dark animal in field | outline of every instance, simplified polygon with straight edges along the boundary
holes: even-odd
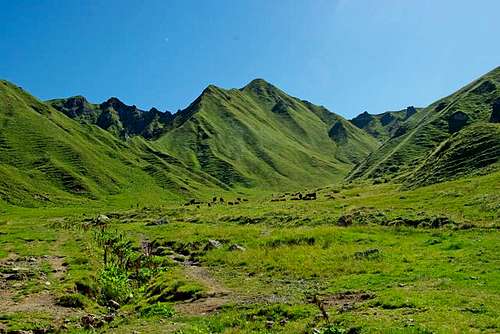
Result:
[[[303,200],[315,200],[317,199],[317,195],[316,192],[312,192],[314,193],[309,193],[302,197]]]
[[[212,202],[216,202],[217,201],[217,197],[213,197]]]
[[[211,203],[207,203],[207,206],[210,207],[211,207]]]
[[[233,202],[229,201],[228,200],[228,205],[233,205]]]
[[[200,201],[195,200],[197,199],[190,199],[187,203],[183,204],[186,206],[193,205],[198,205],[203,203]]]
[[[224,203],[224,200],[221,196],[219,200],[221,202],[219,203]]]
[[[242,201],[247,202],[248,202],[248,199],[243,198]]]

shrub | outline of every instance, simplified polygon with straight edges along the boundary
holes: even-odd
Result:
[[[121,304],[125,302],[131,297],[132,291],[130,287],[128,278],[127,273],[116,266],[111,265],[104,268],[100,274],[98,281],[100,286],[100,302],[107,305],[110,300],[113,300]]]

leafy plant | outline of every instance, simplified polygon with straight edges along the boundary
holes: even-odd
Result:
[[[108,304],[111,299],[119,303],[125,302],[129,299],[132,294],[132,290],[130,286],[128,276],[126,272],[120,268],[114,265],[111,265],[104,268],[101,272],[99,276],[98,280],[100,287],[100,302],[104,304]]]

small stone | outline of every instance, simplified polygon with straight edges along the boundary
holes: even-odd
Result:
[[[118,309],[120,308],[120,304],[117,302],[113,300],[110,300],[108,303],[110,307],[115,308],[113,309]]]
[[[210,239],[205,247],[205,250],[217,249],[222,247],[222,243],[216,240]]]
[[[246,249],[240,245],[236,244],[232,244],[229,248],[230,251],[246,251]]]

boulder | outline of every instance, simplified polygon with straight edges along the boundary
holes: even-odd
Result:
[[[240,245],[236,244],[232,244],[229,248],[230,251],[246,251],[246,249]]]
[[[205,250],[207,250],[218,249],[222,247],[222,243],[219,241],[213,239],[209,239],[204,249]]]

